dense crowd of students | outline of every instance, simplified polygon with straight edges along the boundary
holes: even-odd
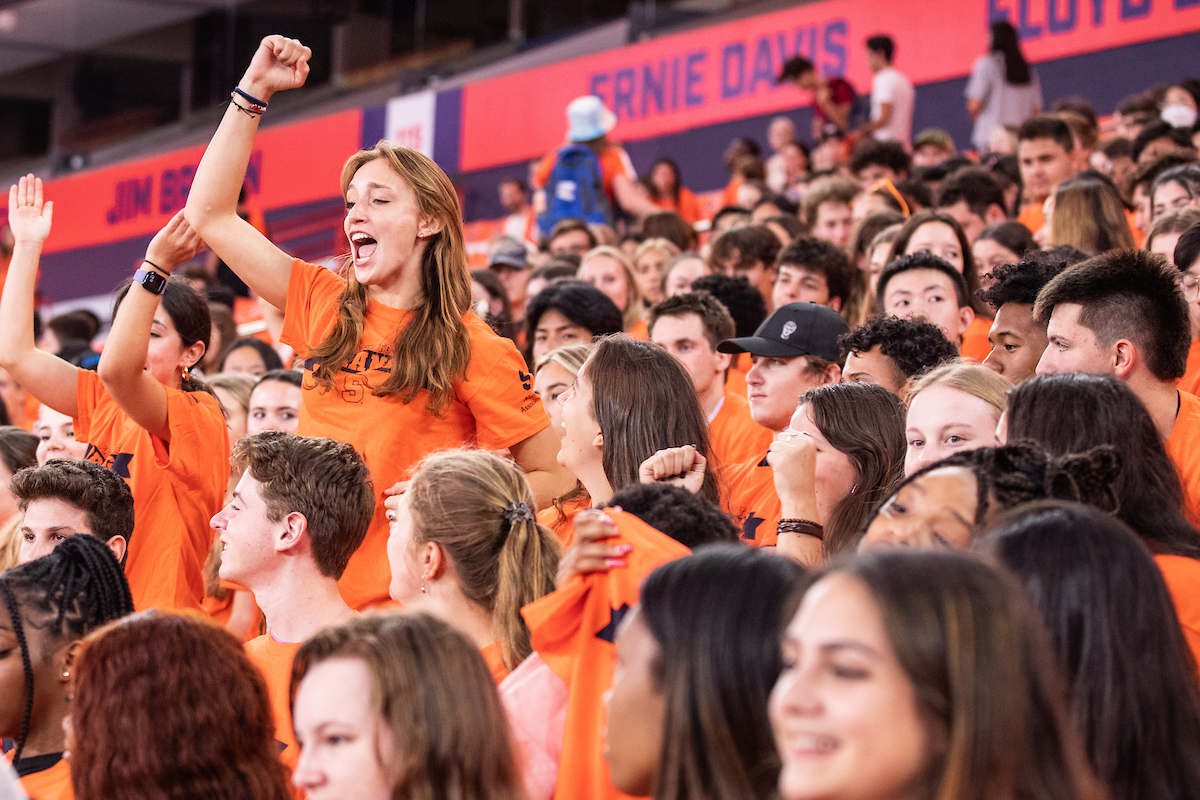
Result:
[[[185,207],[154,238],[132,279],[117,292],[107,340],[86,311],[60,316],[39,335],[34,286],[54,207],[32,174],[9,190],[12,249],[0,307],[0,553],[0,735],[15,775],[0,773],[0,798],[444,798],[448,800],[930,798],[953,800],[1185,800],[1200,791],[1200,177],[1194,134],[1200,83],[1187,79],[1122,103],[1115,135],[1102,141],[1094,108],[1070,98],[1043,115],[1040,85],[1010,26],[999,22],[966,90],[978,159],[960,156],[942,131],[911,132],[912,84],[891,65],[895,44],[882,35],[866,42],[876,80],[867,111],[851,86],[793,58],[779,76],[815,97],[814,146],[801,143],[789,118],[771,123],[769,159],[748,139],[731,144],[726,205],[710,216],[668,158],[639,183],[598,97],[568,107],[568,144],[535,165],[533,203],[520,180],[500,186],[510,216],[484,270],[469,271],[455,187],[430,158],[387,141],[351,156],[341,176],[348,255],[338,271],[292,258],[240,212],[239,193],[259,121],[275,93],[304,85],[311,51],[295,39],[264,38],[199,166]],[[239,339],[230,314],[204,297],[208,271],[185,267],[202,249],[263,306],[272,335]],[[554,217],[592,168],[595,219]]]

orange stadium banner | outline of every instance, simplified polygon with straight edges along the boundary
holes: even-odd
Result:
[[[828,0],[668,36],[581,58],[468,84],[463,90],[461,170],[469,172],[537,157],[561,144],[565,129],[564,109],[571,99],[590,92],[601,96],[617,116],[616,139],[638,140],[722,122],[794,108],[807,102],[791,86],[775,87],[775,78],[784,60],[798,54],[808,57],[826,75],[845,75],[859,88],[871,85],[863,44],[868,36],[885,32],[897,42],[896,66],[919,85],[966,76],[976,58],[986,52],[988,27],[993,20],[1008,19],[1019,29],[1027,56],[1038,62],[1200,31],[1200,0]]]
[[[183,206],[205,146],[198,146],[52,180],[47,185],[46,198],[55,201],[54,229],[44,249],[49,254],[153,235]],[[261,209],[273,209],[340,196],[339,178],[343,162],[360,147],[362,111],[357,109],[303,122],[267,129],[257,135],[245,185]]]

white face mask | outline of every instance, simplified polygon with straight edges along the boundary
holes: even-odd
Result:
[[[1191,128],[1195,123],[1197,119],[1197,111],[1188,106],[1181,103],[1175,103],[1164,106],[1160,115],[1161,119],[1174,127]]]

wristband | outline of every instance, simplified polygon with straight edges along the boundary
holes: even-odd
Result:
[[[152,294],[160,296],[164,294],[167,286],[167,278],[157,272],[143,269],[138,269],[133,276],[133,282],[141,285],[144,289]]]
[[[148,259],[143,258],[141,261],[142,264],[148,265],[166,277],[169,277],[171,273],[169,271],[162,268],[153,262]]]
[[[793,533],[813,536],[819,540],[823,540],[824,533],[823,526],[818,523],[808,520],[796,518],[781,518],[777,526],[777,533],[781,534],[786,533]]]
[[[260,106],[255,106],[247,107],[238,102],[236,95],[231,93],[231,103],[240,111],[253,118],[256,118],[262,115],[264,109]]]
[[[240,95],[251,104],[252,107],[260,107],[262,111],[265,111],[268,105],[267,101],[258,100],[241,89],[235,86],[234,92]]]

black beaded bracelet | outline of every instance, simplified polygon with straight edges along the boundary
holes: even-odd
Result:
[[[777,526],[777,533],[781,534],[786,533],[791,533],[809,535],[823,541],[824,531],[823,526],[818,523],[808,520],[796,518],[781,518]]]

